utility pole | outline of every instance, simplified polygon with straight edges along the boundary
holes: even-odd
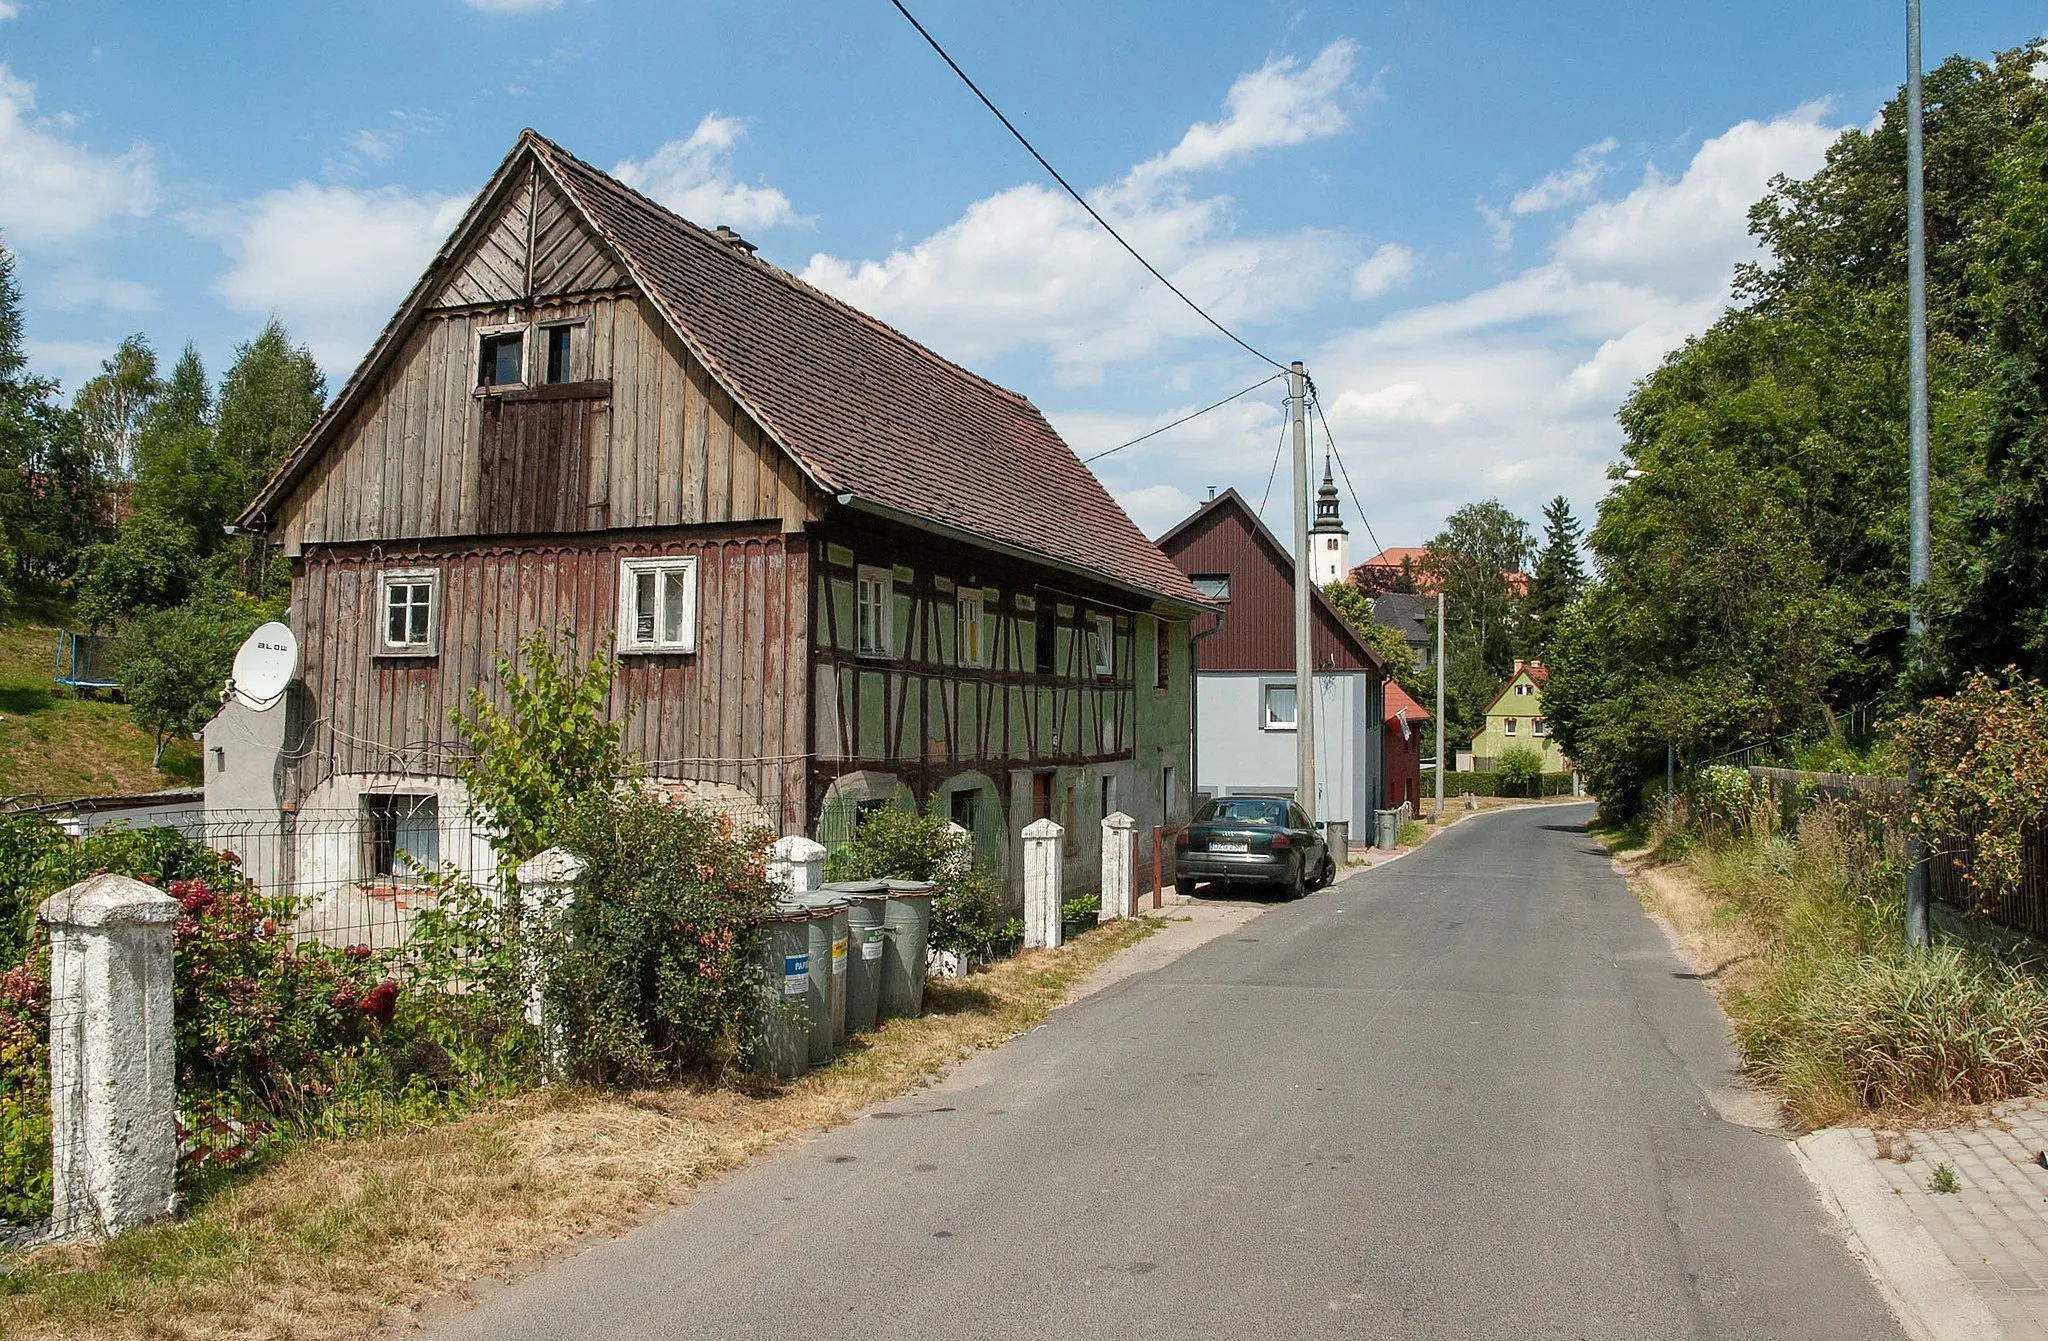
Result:
[[[1907,53],[1909,309],[1910,540],[1909,645],[1915,668],[1920,663],[1925,624],[1922,597],[1930,566],[1929,509],[1929,437],[1923,115],[1920,0],[1907,0]],[[1905,936],[1910,946],[1929,944],[1929,876],[1925,843],[1909,834],[1907,845]],[[1908,758],[1907,785],[1909,798],[1918,787],[1920,771],[1917,759]]]
[[[1440,590],[1437,594],[1436,646],[1435,747],[1436,754],[1434,819],[1440,822],[1444,805],[1446,785],[1445,780],[1446,763],[1445,754],[1445,615],[1446,607],[1445,594]]]
[[[1293,491],[1295,579],[1294,598],[1296,706],[1297,800],[1312,821],[1317,818],[1314,748],[1314,697],[1311,629],[1311,588],[1313,584],[1309,504],[1308,444],[1305,406],[1307,381],[1303,364],[1299,360],[1291,364],[1289,379],[1293,432]]]

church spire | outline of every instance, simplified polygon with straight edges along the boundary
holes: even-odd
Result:
[[[1317,495],[1313,531],[1344,531],[1340,515],[1339,495],[1332,476],[1330,456],[1326,454],[1324,477]]]

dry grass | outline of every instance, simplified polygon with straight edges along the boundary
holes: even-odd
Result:
[[[585,1235],[622,1233],[706,1179],[803,1132],[844,1122],[865,1106],[926,1083],[955,1062],[1035,1026],[1094,968],[1157,928],[1151,921],[1111,925],[1057,951],[1030,952],[966,980],[931,983],[923,1018],[892,1021],[830,1065],[784,1086],[759,1080],[721,1087],[677,1087],[627,1094],[551,1088],[441,1126],[373,1140],[311,1143],[173,1225],[133,1233],[105,1246],[45,1249],[4,1263],[13,1273],[0,1279],[0,1335],[30,1341],[48,1338],[102,1339],[348,1338],[369,1336],[425,1301]]]

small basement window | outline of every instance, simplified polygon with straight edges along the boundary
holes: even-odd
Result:
[[[1296,725],[1296,686],[1292,683],[1275,683],[1262,686],[1262,728],[1268,730],[1294,730]]]
[[[525,380],[523,351],[524,332],[507,332],[481,336],[478,381],[479,387],[502,387],[523,385]]]
[[[626,559],[621,562],[619,640],[621,652],[695,652],[696,558],[690,557],[652,559]]]
[[[438,651],[438,571],[430,569],[386,571],[380,575],[382,623],[379,653],[386,656],[435,656]]]
[[[549,384],[561,384],[578,380],[573,358],[577,341],[578,326],[573,323],[543,327],[542,334],[544,345],[544,383]]]
[[[862,655],[885,657],[894,656],[894,574],[892,569],[859,565],[856,571],[857,598],[856,603],[857,652]]]
[[[415,866],[431,869],[438,867],[438,799],[430,795],[367,795],[362,798],[364,876],[369,879],[402,879],[412,877]]]

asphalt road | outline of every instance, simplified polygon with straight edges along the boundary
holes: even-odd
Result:
[[[1780,1139],[1722,1118],[1741,1103],[1721,1015],[1583,832],[1590,806],[1503,812],[1464,822],[1410,857],[1273,910],[1157,972],[1126,980],[1055,1014],[1039,1031],[962,1066],[950,1079],[732,1176],[636,1233],[551,1265],[432,1329],[441,1338],[889,1338],[1870,1338],[1902,1335]]]

